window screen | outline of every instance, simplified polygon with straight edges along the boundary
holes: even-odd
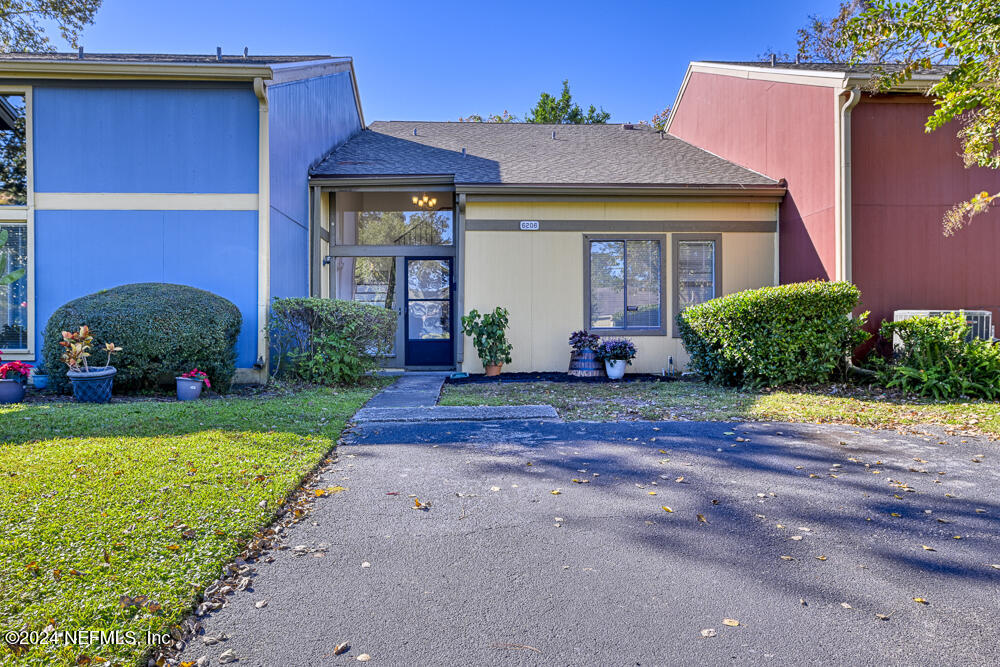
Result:
[[[678,302],[679,310],[713,299],[716,295],[716,242],[708,240],[700,241],[680,241],[677,248]]]

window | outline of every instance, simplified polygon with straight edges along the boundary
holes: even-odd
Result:
[[[28,309],[27,276],[28,249],[27,242],[27,225],[23,223],[0,223],[0,350],[26,349],[28,345]]]
[[[342,192],[336,196],[336,245],[388,246],[429,246],[453,244],[454,211],[454,195],[449,191],[413,192]]]
[[[664,271],[661,241],[657,238],[640,237],[612,238],[585,237],[586,293],[585,302],[589,304],[589,312],[585,327],[605,333],[620,331],[635,334],[664,334],[663,275]]]
[[[31,213],[29,209],[30,127],[28,122],[28,109],[30,94],[27,89],[5,88],[0,91],[0,350],[6,355],[29,354],[33,345],[31,295],[29,281],[31,277],[29,261],[31,226]]]
[[[680,313],[686,308],[721,296],[721,235],[695,235],[675,234],[673,248],[674,286],[673,313]],[[674,336],[679,334],[675,323]]]

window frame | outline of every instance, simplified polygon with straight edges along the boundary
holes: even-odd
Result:
[[[603,336],[667,336],[666,259],[666,234],[583,234],[583,328]],[[602,241],[655,241],[659,244],[660,266],[660,288],[659,293],[660,327],[593,328],[591,314],[591,242],[600,242]],[[627,294],[627,275],[624,287]]]
[[[0,95],[23,95],[25,103],[25,148],[26,170],[26,205],[0,205],[0,223],[6,226],[25,225],[27,234],[27,270],[26,274],[27,286],[27,348],[5,348],[1,350],[4,360],[34,361],[36,357],[35,340],[36,336],[35,307],[35,262],[34,239],[34,211],[35,205],[33,143],[33,102],[31,85],[0,85]]]
[[[672,268],[671,274],[672,288],[672,338],[680,338],[680,331],[675,318],[680,313],[679,298],[679,251],[681,242],[698,242],[711,241],[715,243],[714,262],[714,299],[723,295],[722,286],[723,279],[722,266],[722,233],[711,234],[691,233],[674,233],[671,240],[672,250],[671,258]]]

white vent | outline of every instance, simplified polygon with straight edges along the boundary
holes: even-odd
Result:
[[[919,316],[930,317],[936,317],[951,313],[963,313],[970,328],[970,338],[977,338],[985,340],[992,340],[994,335],[994,328],[992,322],[992,315],[991,311],[973,310],[896,310],[893,315],[893,321],[900,321]]]

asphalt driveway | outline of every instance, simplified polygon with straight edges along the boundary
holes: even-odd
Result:
[[[208,657],[214,665],[227,649],[244,665],[343,665],[366,653],[374,665],[878,664],[883,665],[1000,664],[1000,452],[995,442],[940,436],[907,436],[834,427],[711,423],[505,423],[367,424],[359,426],[322,482],[348,489],[319,500],[312,519],[289,530],[286,550],[273,552],[274,562],[256,567],[252,586],[205,620],[207,634],[227,633],[228,640],[209,646],[195,638],[183,658]],[[333,653],[341,641],[351,646],[342,656]]]

